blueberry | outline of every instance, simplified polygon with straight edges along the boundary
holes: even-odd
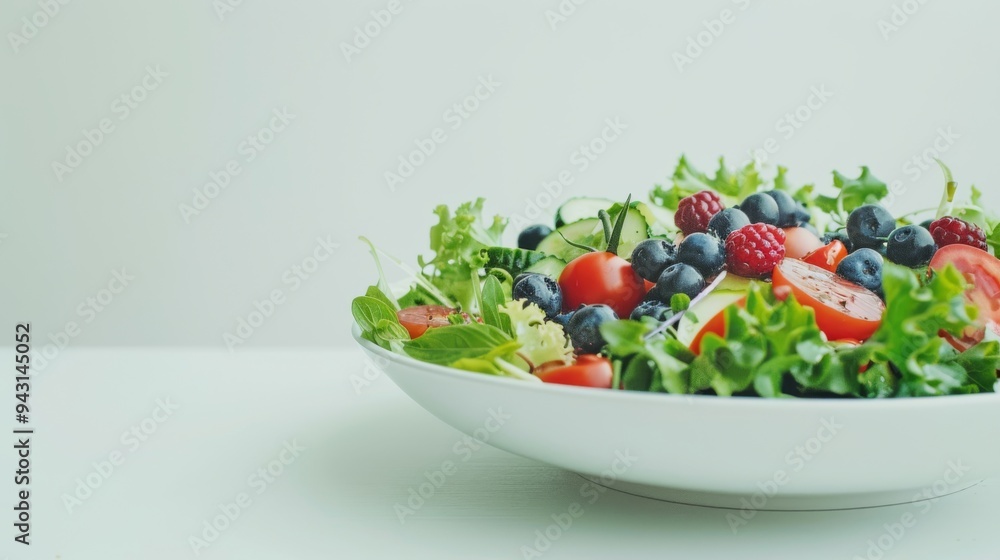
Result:
[[[801,228],[803,224],[811,222],[812,217],[809,211],[802,203],[796,202],[796,208],[793,214],[795,223],[796,222]]]
[[[643,317],[650,317],[658,321],[664,321],[670,318],[673,314],[672,308],[658,301],[645,301],[635,308],[630,317],[631,320],[639,321]]]
[[[638,244],[632,253],[631,262],[633,269],[643,278],[651,282],[655,282],[666,268],[676,262],[676,246],[664,239],[648,239]]]
[[[705,278],[713,277],[721,271],[725,263],[725,251],[722,241],[717,237],[704,233],[695,233],[686,237],[680,244],[677,250],[677,261],[692,266]]]
[[[883,258],[878,252],[870,248],[861,248],[847,256],[839,265],[837,269],[837,274],[849,281],[853,282],[866,288],[883,297],[882,276]]]
[[[561,325],[564,329],[568,327],[568,325],[576,311],[571,311],[557,315],[550,320]]]
[[[575,348],[581,353],[590,354],[598,353],[607,344],[600,332],[600,326],[605,323],[619,318],[615,312],[607,305],[599,304],[595,305],[584,306],[575,312],[568,325],[568,333]]]
[[[554,231],[548,226],[539,224],[530,226],[523,230],[518,237],[518,247],[522,249],[531,250],[536,250],[541,241]]]
[[[762,193],[772,198],[776,202],[778,209],[778,219],[776,225],[779,227],[788,227],[795,226],[798,222],[796,215],[797,205],[796,201],[786,192],[779,190],[771,190]]]
[[[831,243],[835,240],[841,241],[850,253],[853,249],[853,244],[845,230],[836,230],[838,231],[829,232],[822,236],[822,241],[825,245]]]
[[[920,226],[925,228],[929,230],[931,225],[935,220],[933,219],[928,219],[920,223]]]
[[[763,223],[773,225],[777,225],[780,217],[780,210],[778,204],[774,198],[764,193],[756,193],[749,196],[740,204],[739,209],[745,213],[752,223]]]
[[[896,224],[895,220],[889,212],[881,206],[873,204],[868,204],[857,208],[850,215],[847,222],[847,232],[855,248],[870,248],[875,249],[883,245],[884,241],[895,228]]]
[[[512,292],[513,299],[526,300],[539,306],[550,319],[561,313],[563,298],[559,285],[553,278],[542,274],[527,274],[514,284]]]
[[[937,250],[935,241],[930,233],[926,228],[915,225],[909,225],[898,228],[890,234],[887,246],[887,256],[890,261],[907,267],[918,268],[928,265]]]
[[[751,224],[750,220],[744,212],[736,208],[726,208],[715,215],[710,221],[708,225],[708,230],[717,236],[720,240],[725,241],[729,234],[747,225]]]
[[[676,294],[683,293],[694,299],[706,286],[705,279],[694,267],[682,263],[678,263],[667,268],[659,278],[654,289],[650,293],[650,300],[658,301],[666,305],[670,305],[672,297]]]

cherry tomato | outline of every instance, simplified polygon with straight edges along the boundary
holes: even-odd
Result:
[[[831,340],[850,338],[863,341],[870,337],[880,326],[885,307],[884,303],[879,296],[869,290],[850,282],[827,270],[798,260],[786,259],[776,267],[773,274],[774,289],[790,288],[799,303],[814,309],[817,323],[821,331]]]
[[[560,276],[559,283],[562,289],[564,310],[571,311],[582,305],[604,304],[609,306],[622,318],[627,318],[635,308],[644,299],[646,292],[645,282],[625,259],[608,252],[591,252],[576,258],[568,264]]]
[[[966,330],[961,337],[955,337],[942,332],[942,336],[958,350],[963,351],[982,341],[987,327],[996,333],[1000,333],[1000,277],[1000,261],[988,253],[977,248],[957,244],[943,247],[937,251],[929,266],[933,270],[940,270],[947,264],[953,264],[963,275],[970,286],[966,294],[969,303],[978,309],[977,325]]]
[[[707,334],[712,333],[721,337],[725,336],[726,327],[725,318],[726,308],[717,313],[710,319],[709,319],[699,331],[688,347],[697,354],[701,354],[701,347],[703,339]],[[744,307],[746,303],[746,298],[744,297],[736,301],[733,305]]]
[[[458,311],[445,306],[435,305],[426,305],[403,309],[396,312],[400,322],[409,333],[412,340],[423,335],[429,328],[442,327],[450,324],[448,317]],[[463,317],[468,321],[470,317],[463,313]]]
[[[610,389],[612,385],[613,373],[613,366],[607,358],[595,355],[581,355],[573,365],[558,365],[554,366],[544,365],[538,368],[535,373],[543,382],[559,384]]]
[[[802,259],[803,261],[835,273],[841,261],[849,255],[846,247],[840,240],[834,240],[829,244],[822,247],[811,252]]]
[[[787,258],[800,259],[824,245],[817,236],[807,229],[800,227],[791,227],[784,229],[786,237],[785,245]]]

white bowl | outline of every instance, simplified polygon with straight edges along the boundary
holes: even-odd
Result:
[[[681,503],[755,511],[850,509],[915,502],[961,491],[1000,473],[1000,394],[876,400],[723,398],[711,396],[688,396],[605,390],[526,382],[437,366],[395,354],[361,339],[356,326],[353,334],[375,364],[422,407],[451,426],[494,447],[578,473],[601,485],[634,494]]]

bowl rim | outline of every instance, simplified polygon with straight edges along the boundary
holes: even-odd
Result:
[[[546,383],[529,383],[513,378],[475,373],[421,361],[406,355],[393,352],[362,338],[360,328],[352,323],[352,336],[361,347],[387,360],[408,367],[415,367],[433,374],[485,385],[513,388],[520,387],[568,397],[638,402],[708,406],[755,409],[766,408],[801,408],[837,410],[846,408],[909,407],[930,408],[984,402],[993,402],[1000,406],[1000,393],[985,393],[928,397],[908,397],[875,399],[853,398],[769,398],[735,396],[726,398],[713,395],[683,395],[623,390],[601,390],[592,388]]]

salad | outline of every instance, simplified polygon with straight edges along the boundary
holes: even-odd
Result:
[[[754,162],[732,170],[721,158],[714,176],[698,170],[682,157],[668,183],[654,187],[645,201],[573,198],[557,209],[552,224],[519,224],[516,248],[502,243],[510,220],[484,216],[484,200],[435,209],[438,221],[430,230],[430,252],[411,267],[369,244],[380,280],[351,303],[363,339],[417,360],[485,375],[616,390],[726,396],[853,398],[915,397],[994,392],[1000,367],[1000,261],[994,256],[1000,245],[1000,218],[981,206],[981,191],[971,186],[966,199],[958,199],[958,187],[944,163],[945,187],[940,204],[922,211],[896,217],[884,205],[890,190],[865,167],[855,179],[833,171],[831,189],[792,185],[783,166],[769,179]],[[390,266],[407,277],[404,289],[392,290],[386,274]]]

